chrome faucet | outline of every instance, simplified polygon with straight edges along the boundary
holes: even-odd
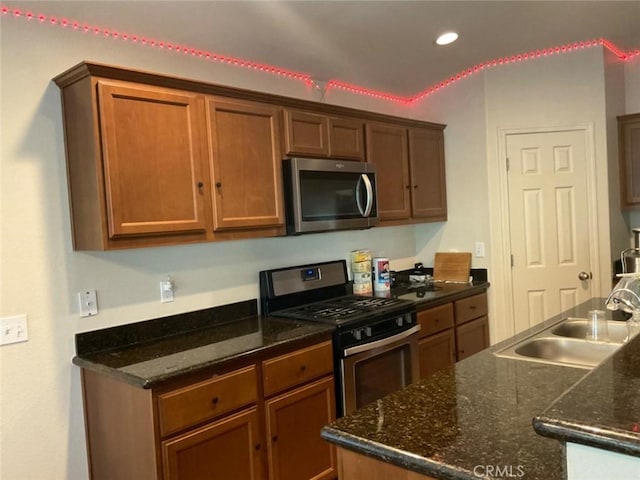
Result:
[[[630,313],[640,310],[640,274],[627,274],[620,279],[605,301],[606,308],[610,310],[621,310]]]

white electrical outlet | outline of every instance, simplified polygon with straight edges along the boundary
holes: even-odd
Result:
[[[485,256],[485,246],[484,242],[475,242],[475,257],[480,258],[486,257]]]
[[[84,290],[78,293],[80,309],[80,316],[83,317],[94,316],[98,314],[97,294],[95,290]]]
[[[161,303],[174,302],[174,284],[170,277],[165,281],[160,281],[160,299]]]
[[[10,344],[15,343],[28,341],[27,315],[21,315],[10,317],[5,317],[0,319],[0,345]]]

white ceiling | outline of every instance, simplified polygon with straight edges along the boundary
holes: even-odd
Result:
[[[116,1],[13,2],[7,0],[4,5],[129,33],[268,64],[311,75],[317,81],[337,79],[364,87],[402,95],[413,95],[465,69],[494,58],[570,43],[604,37],[626,51],[640,49],[640,0],[626,1],[297,1]],[[458,31],[461,39],[446,47],[434,47],[433,40],[438,34],[450,29]]]

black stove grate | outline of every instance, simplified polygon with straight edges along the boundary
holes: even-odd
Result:
[[[274,314],[305,320],[315,320],[345,322],[358,319],[364,316],[371,316],[373,313],[378,314],[390,313],[400,308],[406,308],[407,304],[406,301],[394,298],[368,297],[351,295],[349,296],[339,297],[324,301],[303,305],[277,312]]]

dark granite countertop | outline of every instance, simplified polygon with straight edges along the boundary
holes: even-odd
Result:
[[[488,289],[490,285],[487,281],[475,281],[471,283],[462,284],[456,283],[440,283],[436,284],[437,291],[425,291],[419,288],[401,287],[395,288],[391,290],[391,295],[399,298],[413,301],[418,309],[426,308],[450,302],[476,294],[481,293]]]
[[[640,456],[640,336],[636,336],[613,355],[586,376],[570,390],[534,419],[534,428],[539,434],[558,439],[562,441],[577,443],[625,454]]]
[[[484,473],[487,465],[500,467],[523,479],[549,479],[564,478],[565,462],[562,444],[536,434],[531,421],[568,390],[566,403],[554,404],[560,416],[571,410],[571,400],[587,420],[589,413],[580,399],[570,397],[575,390],[579,395],[611,397],[613,387],[598,393],[596,384],[583,392],[577,389],[583,384],[590,385],[587,380],[577,384],[590,371],[582,369],[497,357],[493,353],[554,323],[567,316],[584,316],[589,309],[602,308],[603,299],[593,299],[585,303],[456,364],[453,368],[436,374],[338,420],[322,430],[322,437],[342,447],[424,474],[443,479],[476,479]],[[622,372],[634,362],[638,371],[638,354],[623,353],[640,344],[638,338],[604,365],[601,381],[605,383],[606,371],[614,368],[611,362]],[[626,400],[620,398],[620,406],[638,405],[638,377],[625,388]],[[609,412],[609,419],[617,418],[617,426],[632,418],[631,412],[622,415]],[[589,375],[600,378],[600,367]],[[592,397],[593,404],[601,405]],[[627,428],[633,428],[632,424],[626,423]]]
[[[257,315],[257,300],[247,301],[89,332],[76,334],[76,355],[72,362],[81,367],[100,372],[144,388],[150,388],[181,375],[213,367],[223,363],[257,354],[288,343],[312,339],[330,338],[335,327],[323,324],[275,317],[261,317]],[[419,309],[421,305],[435,305],[486,290],[489,285],[485,280],[473,284],[444,284],[437,292],[428,292],[423,295],[417,290],[400,288],[394,290],[396,296],[414,301]]]
[[[76,347],[77,353],[72,362],[81,367],[96,371],[144,388],[151,388],[161,383],[187,373],[195,372],[260,353],[290,343],[314,339],[319,341],[331,338],[334,327],[319,323],[312,323],[273,317],[264,318],[257,315],[257,302],[253,300],[224,306],[90,332],[76,334]]]

